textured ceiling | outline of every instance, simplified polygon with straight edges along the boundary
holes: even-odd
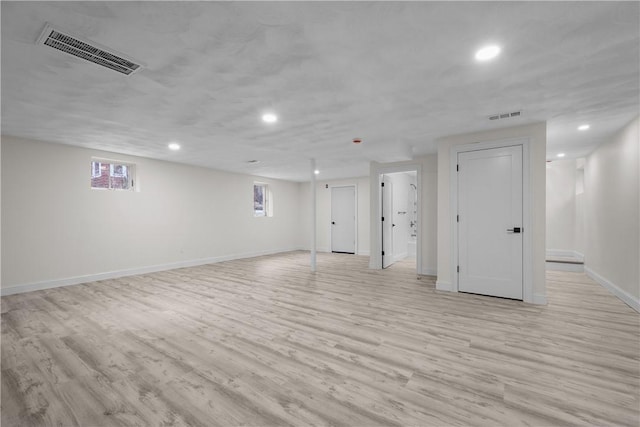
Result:
[[[548,155],[563,151],[570,157],[585,155],[638,114],[640,33],[639,2],[240,2],[2,2],[2,133],[282,179],[308,180],[309,159],[316,157],[321,179],[367,175],[369,161],[397,161],[436,151],[436,137],[542,121],[548,121]],[[129,77],[35,43],[46,22],[139,60],[147,67]],[[474,51],[489,41],[502,45],[502,55],[489,63],[475,63]],[[489,114],[523,110],[520,118],[488,121]],[[268,126],[259,120],[264,111],[275,111],[281,120]],[[179,140],[183,149],[170,153],[166,144]],[[576,132],[576,127],[586,121],[592,125],[588,132]],[[360,146],[350,143],[355,136],[364,139]]]

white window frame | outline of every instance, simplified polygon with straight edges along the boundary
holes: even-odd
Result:
[[[92,160],[91,165],[92,163],[92,178],[97,178],[101,176],[102,175],[101,166],[102,165],[100,161]],[[95,167],[93,166],[97,165],[97,175],[96,172]]]
[[[92,165],[96,163],[99,164],[100,175],[94,175],[96,170],[92,167],[92,174],[89,185],[92,190],[130,191],[137,191],[136,184],[136,165],[137,164],[119,160],[99,158],[92,158],[91,161]],[[128,188],[116,188],[112,187],[112,178],[121,178],[126,175],[123,173],[115,173],[114,166],[121,165],[126,167],[128,180]],[[91,181],[95,178],[99,178],[102,174],[102,167],[108,165],[109,165],[109,188],[99,187],[94,187]]]
[[[121,166],[124,168],[128,169],[128,165],[124,163],[120,162],[116,163],[110,163],[110,176],[113,177],[124,177],[126,174],[123,172],[120,173],[115,171],[115,167],[117,166]]]
[[[269,185],[263,182],[254,182],[252,187],[253,203],[253,214],[255,218],[264,217],[272,217],[272,196]],[[263,204],[262,213],[258,213],[255,208],[255,187],[263,187]]]

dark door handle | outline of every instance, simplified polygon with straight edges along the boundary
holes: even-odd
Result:
[[[521,233],[521,227],[515,227],[512,229],[507,229],[508,232],[513,233]]]
[[[335,222],[333,221],[330,223],[333,225],[335,225]]]

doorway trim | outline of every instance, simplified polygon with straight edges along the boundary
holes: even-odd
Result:
[[[354,246],[355,254],[359,254],[358,249],[358,187],[355,183],[353,184],[339,184],[333,185],[329,184],[330,196],[330,219],[328,227],[329,227],[329,252],[332,252],[333,248],[333,244],[332,235],[333,228],[331,223],[332,219],[333,197],[333,188],[352,187],[354,188],[354,210],[355,214],[354,223],[355,228],[354,235],[355,242]]]
[[[383,164],[375,162],[371,162],[370,177],[371,183],[370,192],[370,205],[371,211],[376,215],[372,217],[371,232],[371,248],[369,268],[381,270],[382,268],[381,252],[382,248],[382,235],[381,231],[382,225],[381,187],[382,175],[394,173],[411,172],[416,171],[417,199],[417,228],[416,251],[416,273],[422,276],[422,176],[422,163],[414,161],[407,161],[387,164]]]
[[[451,230],[451,251],[450,256],[451,262],[452,292],[459,292],[458,274],[456,270],[459,264],[458,229],[456,218],[458,210],[458,179],[457,166],[459,153],[512,146],[522,146],[522,158],[523,214],[523,302],[534,303],[533,284],[533,244],[532,201],[533,193],[530,167],[531,145],[529,138],[512,138],[499,140],[451,146],[450,163],[450,198]]]

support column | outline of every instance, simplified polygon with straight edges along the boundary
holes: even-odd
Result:
[[[316,208],[316,174],[315,176],[316,164],[315,159],[311,159],[310,163],[311,185],[311,258],[310,263],[312,272],[316,272],[316,215],[317,217]]]

